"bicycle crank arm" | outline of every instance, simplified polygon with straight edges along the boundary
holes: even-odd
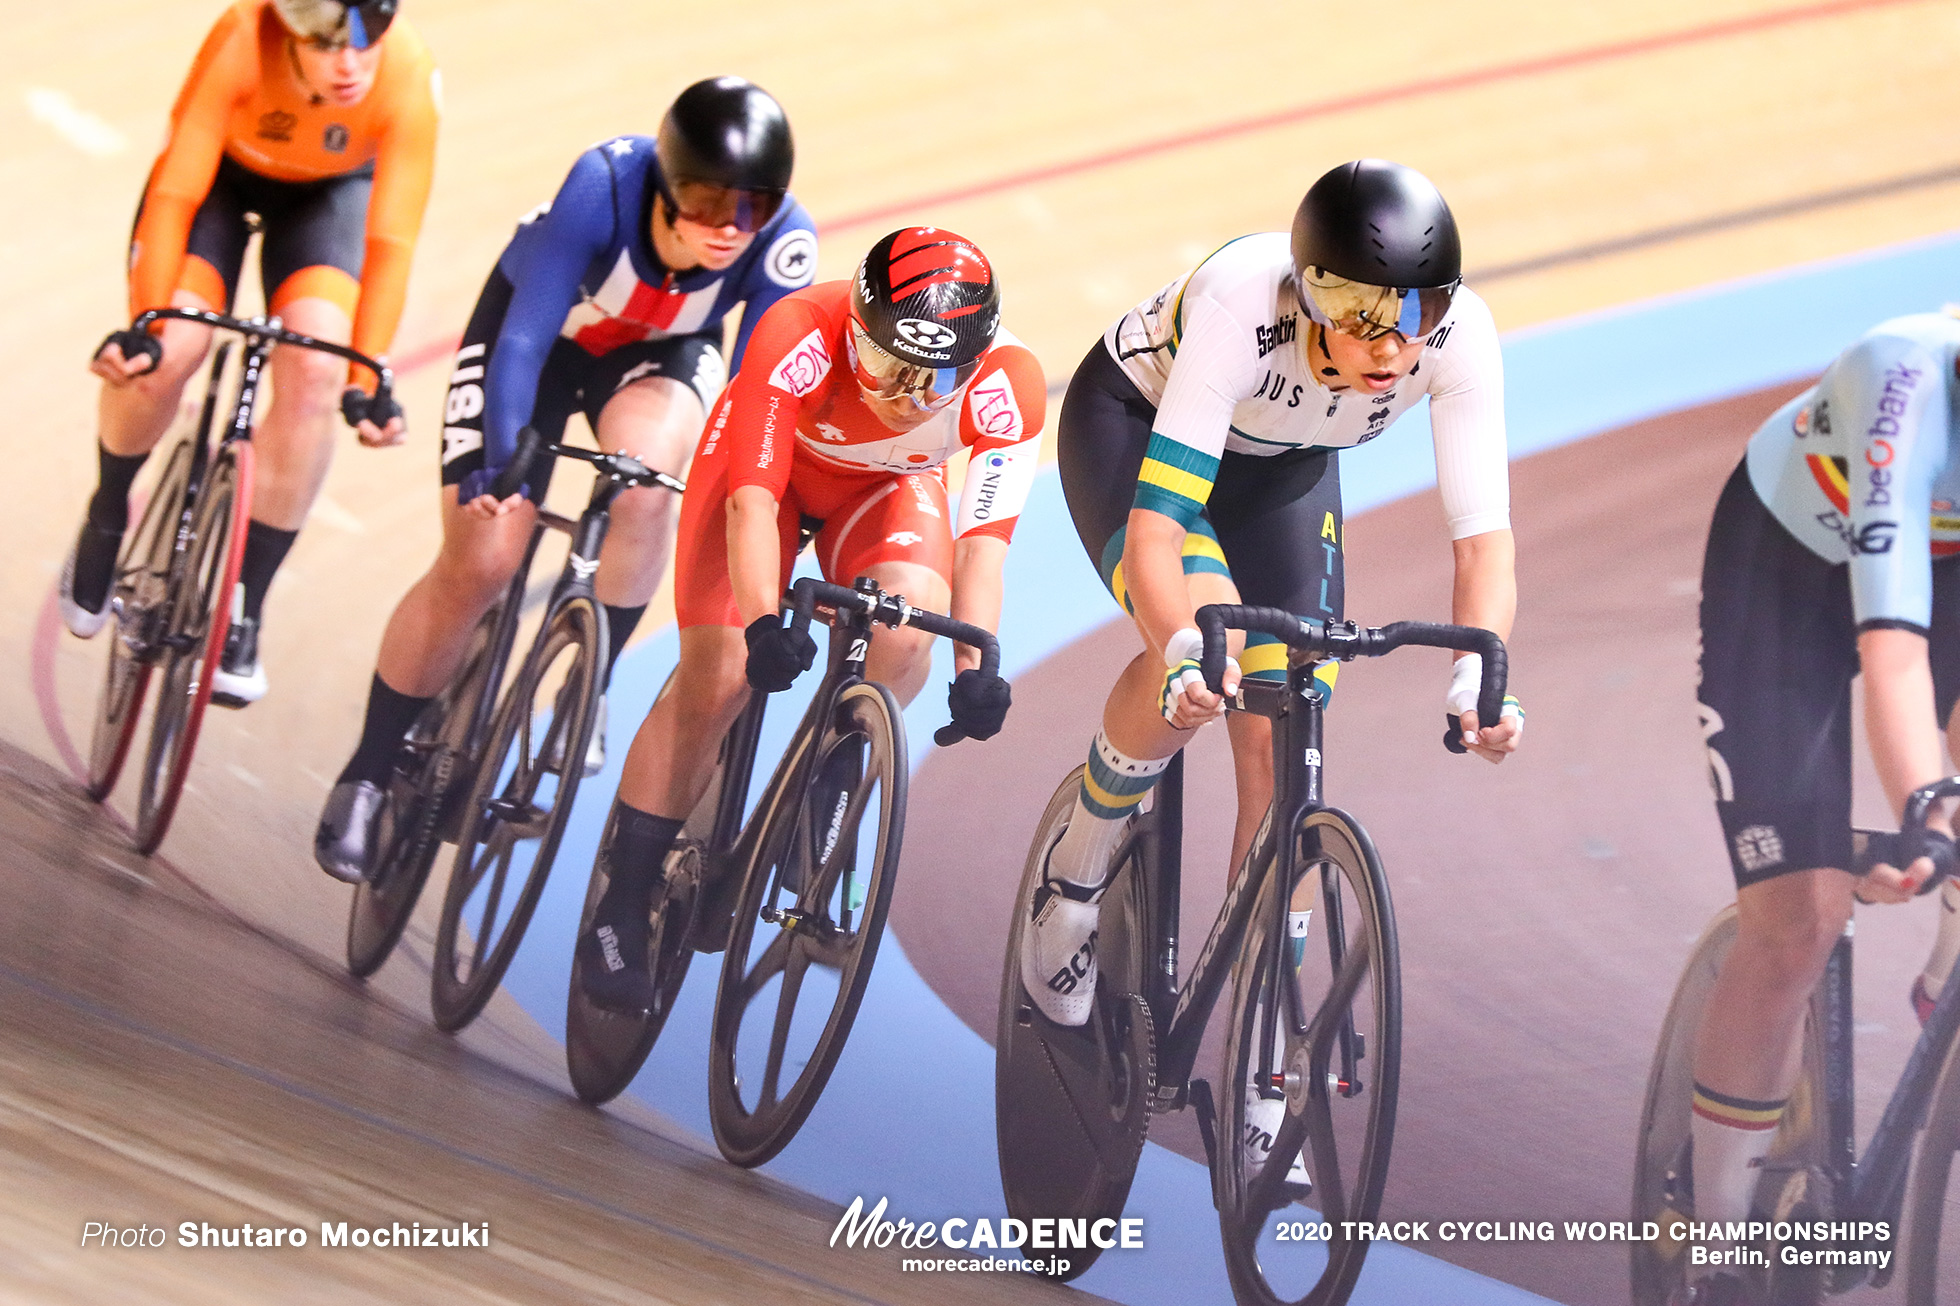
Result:
[[[547,810],[527,801],[504,798],[490,800],[485,806],[486,813],[505,826],[515,839],[534,839],[542,837],[544,825],[550,814]]]

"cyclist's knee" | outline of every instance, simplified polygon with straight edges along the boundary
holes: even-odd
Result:
[[[747,699],[746,645],[742,631],[733,627],[703,625],[685,628],[680,633],[681,653],[675,676],[676,707],[683,714],[701,717],[733,716]]]
[[[874,638],[867,662],[867,671],[870,678],[889,687],[903,704],[909,704],[923,686],[931,668],[933,636],[915,628],[902,627],[896,630],[880,630]]]
[[[1754,965],[1764,972],[1791,983],[1808,983],[1820,973],[1849,916],[1848,902],[1843,907],[1812,894],[1789,891],[1799,888],[1794,882],[1766,893],[1752,895],[1747,888],[1738,918],[1737,950],[1751,957]]]
[[[612,506],[612,526],[615,533],[642,534],[651,531],[668,529],[678,518],[679,496],[666,489],[655,487],[630,489],[619,495]]]
[[[275,377],[273,406],[295,418],[317,417],[337,412],[347,373],[347,364],[337,357],[312,350],[282,348],[276,354],[273,366]]]
[[[441,605],[472,611],[478,615],[489,607],[508,585],[521,557],[521,548],[515,551],[505,547],[495,535],[485,532],[481,537],[447,538],[430,572],[429,589]]]

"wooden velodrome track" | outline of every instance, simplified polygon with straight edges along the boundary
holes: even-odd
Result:
[[[1008,1276],[900,1277],[889,1258],[824,1255],[830,1214],[814,1201],[702,1158],[641,1110],[597,1116],[567,1106],[552,1040],[509,1002],[455,1043],[427,1030],[422,941],[364,991],[334,979],[346,894],[313,869],[304,845],[326,787],[352,739],[382,620],[433,551],[437,412],[448,348],[514,219],[551,193],[576,150],[617,131],[651,131],[671,94],[697,77],[734,70],[772,89],[790,110],[800,150],[795,190],[823,225],[822,275],[842,276],[873,238],[904,221],[935,221],[979,240],[1001,269],[1009,321],[1059,381],[1110,318],[1231,235],[1284,226],[1304,185],[1331,163],[1370,153],[1419,165],[1452,197],[1474,283],[1507,329],[1951,229],[1960,191],[1960,2],[1400,5],[1396,6],[1029,4],[903,12],[864,2],[695,9],[577,0],[551,5],[408,0],[444,71],[446,103],[438,176],[396,351],[414,434],[405,451],[345,451],[273,598],[265,654],[275,691],[246,715],[213,714],[164,862],[141,865],[77,802],[42,709],[84,731],[98,654],[65,638],[37,641],[49,588],[92,476],[89,349],[123,312],[120,250],[172,96],[217,4],[104,2],[82,11],[0,0],[13,58],[0,116],[0,357],[6,358],[14,493],[0,565],[0,711],[8,742],[0,1116],[11,1181],[0,1201],[0,1299],[677,1299],[1019,1299],[1046,1291]],[[1566,450],[1519,471],[1520,667],[1535,696],[1532,749],[1500,773],[1443,765],[1384,724],[1351,772],[1432,786],[1436,812],[1485,813],[1515,855],[1467,858],[1463,874],[1397,877],[1412,981],[1410,1105],[1393,1182],[1450,1203],[1437,1216],[1616,1216],[1638,1079],[1685,936],[1725,892],[1684,698],[1692,681],[1691,578],[1705,509],[1758,402],[1724,414],[1715,453],[1663,431],[1636,435],[1659,468],[1620,493],[1607,461]],[[510,1252],[490,1260],[78,1253],[83,1220],[258,1219],[329,1208],[357,1220],[402,1201],[424,1218],[493,1209]],[[914,803],[950,810],[1010,754],[1041,793],[1079,751],[1119,646],[1113,637],[1025,678],[1022,714],[991,753],[951,754],[923,776]],[[1415,503],[1355,522],[1356,614],[1375,620],[1441,605],[1443,548],[1432,508]],[[1472,1247],[1461,1263],[1568,1302],[1618,1301],[1619,1249],[1538,1257]],[[1391,861],[1436,866],[1484,835],[1370,802]],[[927,975],[982,1030],[1006,884],[988,881],[972,909],[988,925],[966,972]],[[1352,724],[1429,719],[1430,684],[1378,675],[1345,703]],[[1864,972],[1891,1027],[1924,912]],[[901,899],[895,927],[919,958],[935,936],[924,893]],[[1607,549],[1654,584],[1602,597],[1591,563]],[[1693,835],[1683,897],[1644,877]],[[1610,520],[1622,497],[1666,507],[1645,532]],[[1667,770],[1634,791],[1635,736]]]

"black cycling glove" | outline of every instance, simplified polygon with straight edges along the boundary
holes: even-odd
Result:
[[[357,386],[350,385],[342,392],[341,411],[348,426],[358,428],[363,419],[384,430],[390,422],[403,415],[403,410],[391,395],[378,394],[371,396]]]
[[[987,740],[999,732],[1011,703],[1010,683],[997,675],[985,675],[977,669],[969,669],[959,673],[949,686],[948,705],[952,721],[966,736],[976,740]]]
[[[813,663],[817,649],[815,641],[808,632],[787,626],[776,615],[765,615],[749,625],[744,632],[747,646],[746,677],[752,687],[766,693],[780,692],[788,689],[802,671],[809,669]]]
[[[99,357],[111,345],[117,346],[125,360],[132,361],[141,356],[149,359],[149,365],[134,375],[142,376],[154,372],[160,364],[163,352],[160,340],[149,332],[123,329],[109,333],[95,352],[94,357]]]
[[[1863,875],[1882,862],[1903,871],[1921,856],[1929,857],[1934,863],[1935,873],[1921,888],[1922,893],[1955,871],[1957,853],[1953,838],[1937,830],[1921,828],[1917,830],[1872,834],[1858,860],[1857,872]]]

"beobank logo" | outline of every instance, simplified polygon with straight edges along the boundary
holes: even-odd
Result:
[[[862,1195],[855,1198],[833,1231],[829,1244],[855,1248],[921,1250],[943,1248],[968,1254],[964,1256],[905,1261],[902,1268],[914,1270],[1000,1270],[1066,1274],[1067,1257],[1034,1257],[1031,1252],[1064,1252],[1071,1249],[1140,1249],[1144,1246],[1142,1218],[1062,1219],[973,1218],[953,1217],[936,1223],[886,1219],[889,1200],[882,1197],[867,1213]],[[994,1253],[1019,1249],[1020,1257],[1003,1257]]]

